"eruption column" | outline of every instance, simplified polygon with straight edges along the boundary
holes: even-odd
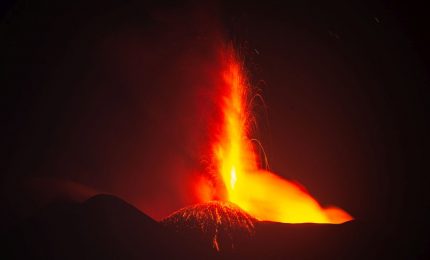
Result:
[[[242,65],[232,46],[223,48],[221,58],[223,70],[221,75],[223,84],[219,102],[219,108],[222,112],[222,118],[213,146],[213,159],[218,176],[225,188],[225,200],[234,203],[253,216],[260,220],[274,221],[288,223],[302,223],[306,222],[321,223],[342,223],[353,219],[350,215],[341,209],[334,207],[323,207],[301,187],[294,183],[282,178],[271,172],[260,168],[259,161],[249,134],[251,111],[247,103],[250,91]]]

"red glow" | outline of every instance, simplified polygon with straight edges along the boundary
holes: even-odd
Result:
[[[319,223],[342,223],[353,219],[348,213],[341,209],[334,207],[323,207],[299,185],[285,179],[267,170],[261,168],[260,161],[255,150],[255,144],[250,137],[250,109],[248,104],[250,92],[246,76],[241,63],[232,47],[225,47],[221,51],[222,71],[219,76],[222,80],[221,92],[217,103],[222,114],[220,125],[214,127],[215,140],[212,145],[212,158],[217,176],[220,181],[222,188],[216,189],[203,181],[198,184],[199,197],[204,201],[217,197],[234,203],[253,216],[260,220],[274,221],[288,223],[302,223],[306,222]]]

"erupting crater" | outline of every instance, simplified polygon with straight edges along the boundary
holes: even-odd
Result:
[[[202,238],[204,243],[212,244],[213,248],[217,250],[227,251],[235,248],[235,245],[245,242],[251,238],[254,232],[254,226],[257,220],[234,204],[229,202],[221,201],[211,201],[204,203],[198,204],[183,208],[173,213],[161,222],[166,227],[180,233]]]

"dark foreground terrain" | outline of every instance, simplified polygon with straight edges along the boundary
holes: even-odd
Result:
[[[236,244],[234,250],[216,252],[211,241],[206,240],[204,234],[189,232],[178,233],[157,222],[127,203],[116,197],[108,195],[98,195],[81,204],[73,203],[56,203],[42,210],[37,214],[16,225],[6,232],[3,253],[11,259],[117,259],[158,258],[291,258],[295,259],[324,258],[332,258],[360,259],[393,257],[398,258],[425,258],[425,248],[411,243],[403,243],[406,239],[395,235],[396,231],[390,232],[381,225],[362,223],[355,221],[339,225],[301,224],[286,224],[266,222],[256,222],[252,239]]]

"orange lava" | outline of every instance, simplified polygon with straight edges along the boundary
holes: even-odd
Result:
[[[165,226],[172,228],[177,232],[183,232],[188,233],[191,231],[196,231],[204,236],[199,239],[206,239],[216,251],[224,251],[234,249],[237,245],[247,240],[255,234],[255,225],[256,219],[239,207],[229,202],[221,201],[211,201],[203,203],[197,204],[183,208],[173,213],[160,222]]]
[[[222,58],[223,70],[221,75],[223,84],[221,94],[219,98],[219,107],[222,112],[221,125],[216,128],[216,137],[212,147],[213,159],[217,174],[224,186],[225,190],[224,199],[235,204],[259,220],[274,221],[288,223],[342,223],[353,219],[349,214],[340,208],[332,207],[323,207],[309,194],[296,184],[261,168],[254,145],[249,132],[250,126],[249,89],[246,77],[241,63],[232,47],[225,47],[222,52]]]

